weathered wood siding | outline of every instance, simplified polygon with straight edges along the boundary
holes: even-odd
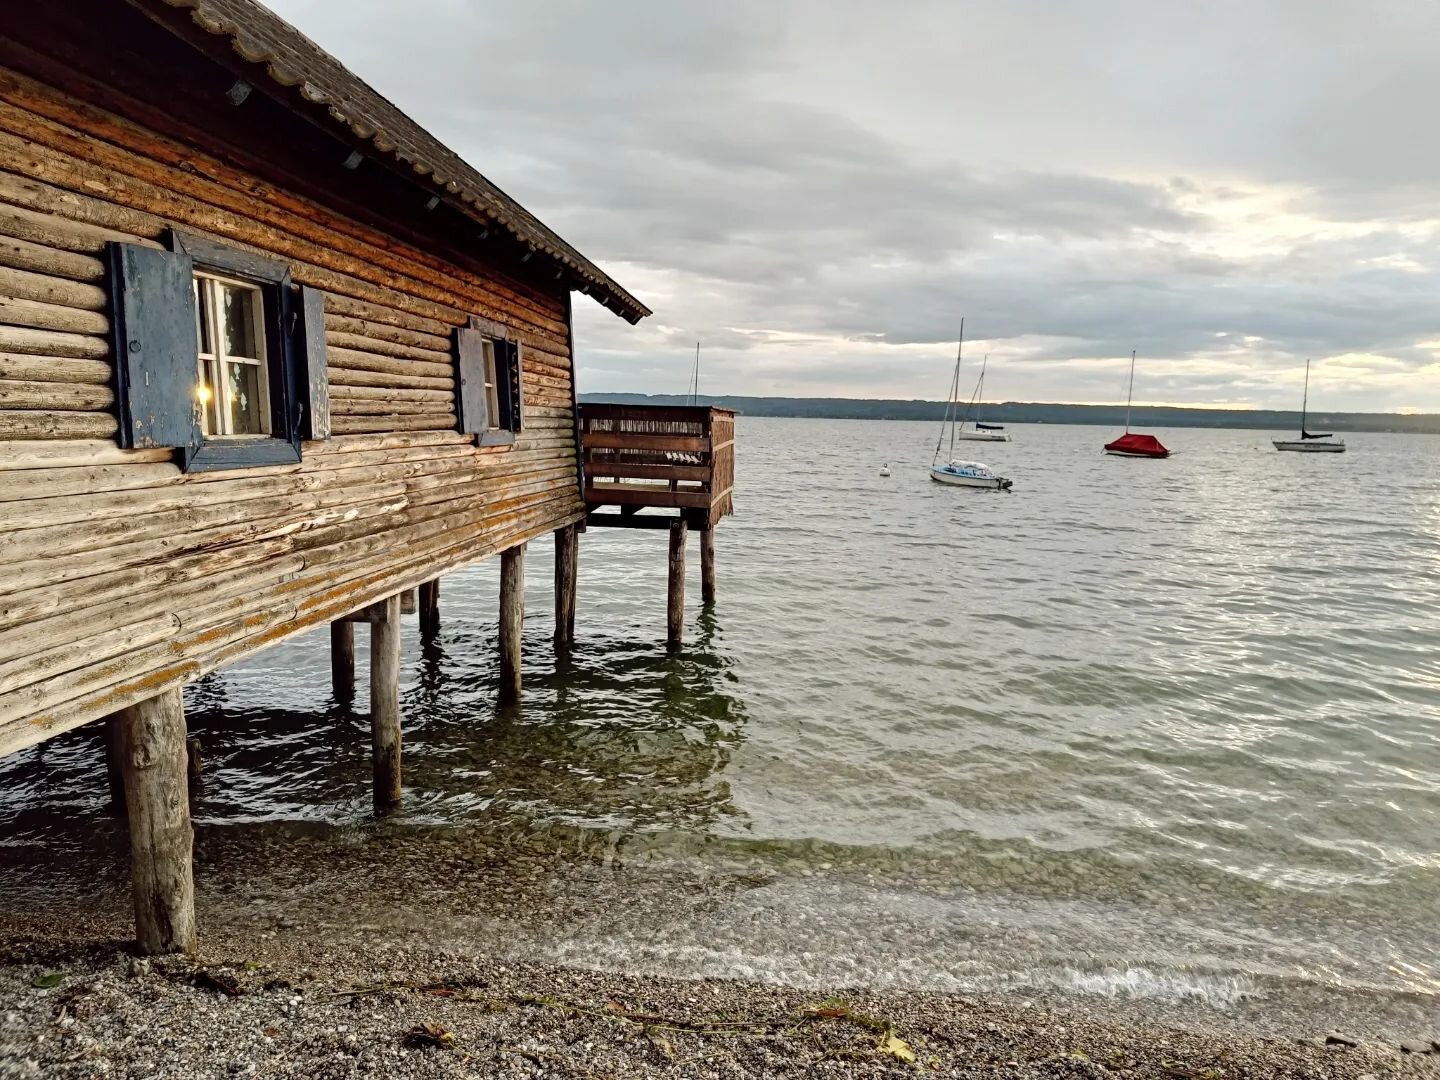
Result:
[[[123,118],[0,67],[0,755],[107,714],[440,573],[584,517],[577,483],[567,297],[559,285],[552,290],[429,253]],[[301,464],[183,475],[164,450],[118,450],[103,247],[109,239],[156,245],[170,226],[290,263],[294,281],[324,290],[333,439],[304,444]],[[523,349],[525,428],[512,448],[479,448],[456,428],[451,331],[473,314],[504,323]]]

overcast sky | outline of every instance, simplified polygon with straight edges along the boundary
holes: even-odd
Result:
[[[582,391],[684,392],[696,339],[703,341],[703,392],[943,398],[961,316],[966,316],[967,356],[990,355],[990,400],[1122,401],[1130,349],[1138,349],[1137,401],[1296,408],[1305,357],[1316,358],[1311,397],[1323,409],[1440,411],[1440,144],[1432,122],[1440,88],[1440,5],[1428,0],[1159,3],[920,0],[690,3],[444,0],[268,0],[273,6],[539,216],[656,311],[636,328],[577,296],[577,354]]]

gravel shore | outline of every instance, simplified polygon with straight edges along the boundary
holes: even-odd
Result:
[[[1018,999],[981,1000],[957,995],[839,990],[823,993],[725,980],[683,981],[496,960],[378,938],[373,948],[340,948],[290,934],[261,943],[243,936],[208,935],[202,959],[133,957],[115,941],[82,943],[82,931],[29,936],[0,950],[0,1078],[111,1078],[578,1077],[1142,1077],[1166,1080],[1234,1080],[1248,1077],[1345,1078],[1440,1075],[1440,1048],[1387,1046],[1340,1038],[1274,1039],[1206,1026],[1191,1029]]]

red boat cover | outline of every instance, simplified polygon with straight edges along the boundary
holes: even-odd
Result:
[[[1159,457],[1168,456],[1169,451],[1152,435],[1136,433],[1127,433],[1108,444],[1103,448],[1108,451],[1117,451],[1144,456]]]

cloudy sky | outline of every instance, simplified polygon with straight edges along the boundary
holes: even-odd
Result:
[[[1295,408],[1306,356],[1317,360],[1311,396],[1326,409],[1440,411],[1440,147],[1431,117],[1440,89],[1440,7],[1431,0],[1218,0],[1202,5],[1084,0],[726,2],[414,0],[268,0],[274,7],[449,144],[649,304],[657,314],[634,328],[578,297],[577,346],[582,390],[684,391],[695,340],[704,342],[702,391],[813,396],[944,397],[960,318],[966,316],[967,355],[990,355],[989,399],[1103,402],[1122,400],[1130,349],[1140,351],[1137,401]]]

